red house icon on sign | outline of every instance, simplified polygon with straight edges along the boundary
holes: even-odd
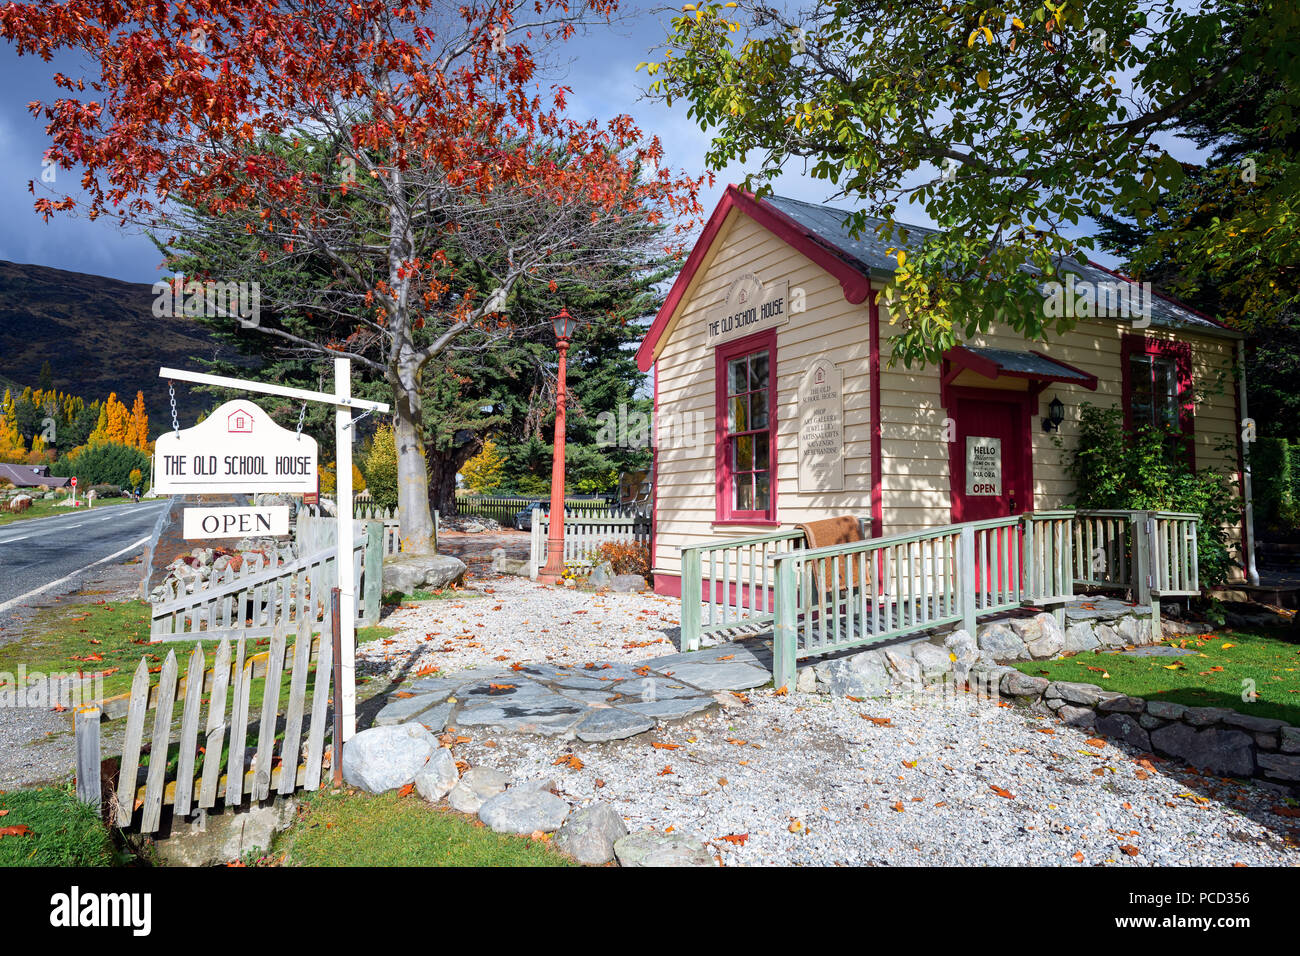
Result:
[[[251,433],[253,429],[253,418],[251,413],[244,409],[237,409],[228,415],[228,432],[233,433]]]

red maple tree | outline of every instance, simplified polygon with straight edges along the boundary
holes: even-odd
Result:
[[[617,262],[628,216],[668,228],[670,252],[699,214],[696,180],[657,167],[663,149],[625,114],[604,122],[571,118],[565,110],[569,88],[546,80],[547,55],[578,33],[605,25],[616,10],[615,0],[505,0],[451,4],[424,0],[191,0],[67,0],[0,7],[0,33],[24,55],[83,50],[97,63],[98,77],[54,76],[64,96],[29,108],[46,121],[50,159],[63,169],[81,169],[84,197],[40,196],[34,208],[46,217],[76,208],[94,217],[107,214],[171,238],[191,236],[245,250],[250,234],[261,244],[253,262],[231,263],[221,280],[250,279],[302,256],[326,263],[334,279],[314,297],[307,314],[322,317],[316,332],[269,320],[259,328],[285,348],[351,358],[381,373],[393,389],[402,535],[409,550],[427,549],[432,532],[419,379],[425,366],[467,329],[504,324],[507,297],[517,282],[556,282],[585,262]],[[298,297],[277,301],[275,288],[262,287],[264,310],[305,309]],[[467,285],[459,261],[489,264],[490,280]]]

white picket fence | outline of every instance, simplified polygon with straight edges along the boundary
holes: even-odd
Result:
[[[359,521],[376,521],[382,523],[384,530],[383,536],[385,557],[395,555],[401,552],[400,524],[399,511],[395,508],[384,509],[376,507],[369,503],[371,499],[368,493],[357,496],[353,517]],[[434,535],[434,549],[437,550],[437,542],[440,529],[440,512],[433,511]]]
[[[564,564],[582,567],[594,567],[598,546],[611,542],[650,542],[650,525],[645,517],[630,512],[607,510],[566,509],[564,513]],[[535,578],[548,559],[547,541],[550,519],[536,509],[531,525],[530,560],[530,576]]]

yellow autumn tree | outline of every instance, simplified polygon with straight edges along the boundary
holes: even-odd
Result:
[[[131,420],[131,413],[113,391],[101,407],[99,418],[95,429],[88,438],[88,444],[95,445],[106,443],[131,444],[128,437]]]
[[[477,494],[487,493],[502,485],[505,456],[499,452],[494,442],[486,439],[479,453],[464,464],[460,470],[460,474],[469,490]]]
[[[127,427],[126,444],[144,451],[148,451],[148,417],[142,391],[137,391],[137,395],[131,411]]]
[[[0,407],[0,462],[17,463],[25,461],[27,452],[26,445],[18,430],[12,396],[10,391],[6,388]]]

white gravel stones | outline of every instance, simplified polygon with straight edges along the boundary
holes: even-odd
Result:
[[[1091,734],[972,694],[926,694],[857,703],[825,696],[798,698],[761,690],[748,693],[749,705],[738,711],[713,711],[631,740],[599,745],[516,736],[457,745],[458,757],[503,768],[516,780],[550,773],[569,804],[607,803],[634,834],[650,828],[708,848],[727,865],[1233,865],[1300,864],[1300,838],[1293,820],[1270,813],[1283,799],[1265,789],[1187,773],[1170,761],[1139,762],[1144,756],[1115,742],[1093,747]],[[582,769],[556,760],[575,756]],[[1135,857],[1120,849],[1121,843],[1139,850]]]
[[[593,660],[641,661],[673,652],[678,623],[678,600],[655,594],[595,594],[551,588],[515,577],[474,581],[465,598],[424,602],[397,610],[382,622],[401,631],[386,641],[363,644],[357,650],[358,664],[396,676],[400,670],[415,673],[428,666],[446,673],[487,666],[502,670],[515,661],[578,664]]]

